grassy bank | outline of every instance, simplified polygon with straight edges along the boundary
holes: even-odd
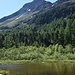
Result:
[[[0,70],[0,74],[8,74],[10,72],[7,70]]]
[[[44,60],[46,61],[36,60],[33,61],[29,60],[0,60],[0,64],[4,64],[17,63],[30,63],[28,62],[33,63],[31,62],[37,63],[35,62],[40,63],[38,62],[43,63],[60,63],[58,62],[63,63],[75,63],[75,60]]]
[[[0,64],[4,64],[15,63],[23,63],[30,62],[32,61],[26,60],[0,60]]]

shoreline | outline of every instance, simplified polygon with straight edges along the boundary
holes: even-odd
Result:
[[[41,61],[37,60],[0,60],[0,64],[4,64],[17,63],[28,63],[26,62],[30,63],[28,62],[33,63],[31,62],[36,63],[40,63],[38,62],[42,63],[45,62],[49,63],[53,63],[54,61],[54,63],[58,62],[67,63],[75,63],[75,60],[45,60]]]

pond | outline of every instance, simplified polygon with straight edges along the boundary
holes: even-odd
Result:
[[[75,75],[75,63],[74,62],[70,63],[72,62],[68,63],[58,62],[48,62],[34,63],[30,63],[26,62],[28,63],[21,63],[7,64],[2,64],[0,65],[0,69],[4,70],[8,70],[10,72],[6,75]]]

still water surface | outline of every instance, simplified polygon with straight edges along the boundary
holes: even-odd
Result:
[[[43,62],[44,63],[18,63],[10,64],[6,64],[0,65],[0,69],[7,70],[9,70],[9,74],[7,75],[75,75],[75,63],[68,63],[56,62],[52,63],[54,62],[49,63],[51,62],[47,63]]]

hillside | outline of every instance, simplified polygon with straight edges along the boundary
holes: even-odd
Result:
[[[41,11],[47,9],[52,6],[52,3],[51,2],[47,2],[44,0],[35,0],[31,2],[26,4],[18,11],[8,16],[4,17],[0,19],[0,28],[3,28],[1,29],[5,28],[4,29],[11,28],[18,25],[18,22],[23,21],[23,20],[26,21],[29,19],[33,18],[35,15],[36,14]]]
[[[0,29],[2,30],[14,28],[22,25],[23,24],[27,23],[30,24],[34,24],[32,23],[39,24],[43,24],[47,23],[47,24],[54,20],[54,18],[59,18],[60,20],[61,17],[65,18],[71,16],[71,12],[73,16],[74,14],[75,8],[74,10],[75,6],[75,2],[70,0],[59,0],[52,4],[52,3],[44,1],[45,0],[35,0],[31,2],[26,4],[18,11],[8,16],[4,17],[1,19],[0,20]],[[73,17],[74,19],[74,16]]]
[[[51,9],[46,12],[42,13],[36,15],[34,19],[33,17],[29,22],[30,24],[33,23],[38,24],[42,24],[49,23],[54,20],[54,18],[60,19],[61,18],[70,18],[74,19],[75,15],[74,17],[75,11],[74,7],[75,9],[75,2],[67,2],[60,5],[56,6],[55,6]]]

